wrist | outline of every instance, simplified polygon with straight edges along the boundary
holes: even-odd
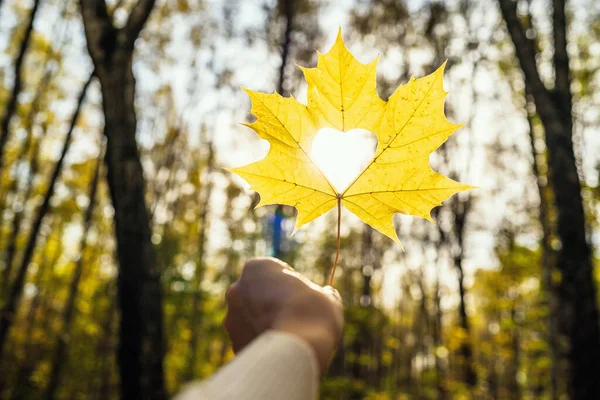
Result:
[[[304,323],[301,321],[280,321],[274,325],[272,329],[278,331],[287,333],[293,335],[307,344],[312,350],[322,375],[325,371],[334,352],[339,339],[330,327],[325,324],[319,323]]]

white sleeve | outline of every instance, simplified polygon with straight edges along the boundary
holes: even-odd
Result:
[[[317,398],[319,381],[319,369],[314,352],[307,343],[291,334],[275,331],[266,331],[251,343],[230,362],[205,381],[188,384],[175,400],[236,400],[240,399],[251,400],[313,400]]]

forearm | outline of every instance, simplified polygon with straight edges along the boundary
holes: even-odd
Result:
[[[319,368],[314,352],[310,346],[302,340],[293,335],[275,331],[267,331],[259,337],[241,352],[229,363],[207,380],[189,385],[179,394],[176,400],[231,400],[235,399],[258,400],[268,399],[305,400],[317,399]]]

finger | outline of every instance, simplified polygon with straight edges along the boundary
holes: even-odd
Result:
[[[230,339],[233,351],[236,354],[244,348],[257,336],[250,323],[245,317],[242,309],[234,305],[235,306],[230,306],[223,322],[223,325]]]
[[[252,273],[261,272],[267,270],[279,270],[283,269],[292,270],[294,269],[286,263],[276,258],[270,257],[258,257],[249,260],[245,262],[242,272],[242,276],[244,272],[248,273]]]
[[[271,257],[270,257],[265,258],[265,259],[278,265],[279,266],[284,268],[285,269],[294,271],[294,270],[290,265],[283,261],[277,258]]]
[[[335,299],[335,300],[341,304],[342,303],[342,299],[340,293],[334,288],[330,286],[327,286],[323,287],[323,292],[329,295]]]
[[[225,299],[228,305],[229,304],[233,304],[236,302],[239,295],[239,283],[235,282],[226,290],[225,295]]]

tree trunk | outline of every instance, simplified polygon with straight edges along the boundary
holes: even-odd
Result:
[[[283,96],[284,94],[286,79],[286,75],[285,71],[288,63],[288,59],[292,45],[292,36],[295,12],[294,11],[294,4],[296,0],[282,0],[283,13],[285,18],[285,27],[284,36],[281,45],[281,59],[277,89],[278,93]]]
[[[25,33],[21,43],[14,67],[14,74],[15,74],[13,87],[1,120],[0,121],[0,176],[2,176],[4,149],[9,137],[9,129],[11,120],[17,108],[18,97],[22,88],[22,84],[23,66],[27,50],[29,46],[31,35],[33,31],[34,20],[42,0],[35,0],[31,10],[28,24],[25,29]]]
[[[93,396],[93,400],[108,400],[113,398],[112,394],[113,390],[112,377],[113,366],[114,342],[113,338],[115,329],[115,325],[117,317],[116,306],[115,306],[113,285],[109,284],[106,288],[106,296],[110,298],[106,312],[105,318],[105,322],[102,335],[96,347],[96,355],[100,362],[98,387]]]
[[[61,374],[63,366],[67,357],[67,345],[70,338],[73,318],[75,311],[75,303],[84,266],[85,259],[84,255],[86,250],[89,230],[92,223],[93,212],[96,201],[96,195],[100,175],[101,157],[100,154],[98,160],[88,194],[89,203],[84,216],[84,225],[79,250],[79,257],[76,263],[69,289],[67,300],[63,311],[62,320],[63,327],[62,331],[59,335],[51,367],[49,382],[46,391],[45,398],[48,400],[53,400],[60,381]]]
[[[597,383],[597,373],[600,369],[600,332],[596,292],[590,247],[586,240],[585,221],[581,192],[573,148],[569,62],[567,51],[565,4],[564,0],[553,0],[553,26],[555,50],[554,58],[555,76],[555,89],[552,93],[544,86],[537,69],[535,49],[532,42],[526,35],[517,15],[515,2],[508,0],[499,0],[500,8],[516,50],[517,57],[525,76],[526,88],[533,96],[538,114],[545,129],[548,152],[550,182],[555,192],[558,217],[557,230],[561,245],[557,258],[557,266],[561,273],[561,279],[558,289],[562,317],[561,321],[569,338],[569,350],[568,355],[570,363],[569,392],[573,400],[600,398],[600,387]]]
[[[32,338],[36,317],[40,303],[40,289],[44,271],[46,271],[47,257],[44,257],[35,279],[34,283],[36,290],[30,301],[29,308],[25,320],[23,345],[27,350],[24,358],[19,366],[12,392],[11,399],[17,399],[24,398],[26,393],[30,392],[30,382],[29,378],[34,368],[34,359],[31,353],[38,353],[32,350]],[[4,398],[3,395],[6,377],[0,373],[0,398]]]
[[[294,17],[294,4],[295,0],[283,0],[281,3],[283,8],[283,12],[285,19],[285,26],[284,37],[281,44],[281,60],[277,88],[277,92],[283,96],[285,88],[286,76],[285,72],[287,67],[290,50],[292,46],[292,36]],[[272,228],[272,251],[274,257],[279,258],[283,256],[281,246],[283,231],[283,224],[285,217],[285,206],[278,204],[274,213]]]
[[[50,303],[48,293],[51,289],[51,279],[57,262],[60,255],[60,251],[56,251],[51,260],[45,250],[43,258],[36,276],[35,285],[37,289],[35,294],[31,301],[29,310],[26,319],[25,332],[23,344],[25,348],[25,358],[19,368],[11,396],[11,400],[23,400],[31,397],[31,394],[34,389],[31,381],[31,377],[34,372],[42,352],[40,348],[42,344],[33,342],[33,333],[38,313],[43,316],[39,322],[42,331],[47,327],[48,316],[48,312],[44,312],[39,313],[38,310],[42,305],[47,310]],[[49,274],[50,278],[44,279],[46,274]],[[42,287],[44,287],[44,294],[42,297]]]
[[[432,329],[435,359],[436,381],[437,400],[446,400],[448,397],[444,381],[445,379],[442,361],[438,353],[437,349],[441,347],[443,343],[442,338],[442,311],[440,294],[439,269],[436,274],[436,280],[434,298],[434,308],[433,325]]]
[[[39,350],[34,348],[32,341],[34,326],[38,309],[40,305],[40,284],[42,273],[41,269],[36,277],[35,285],[37,289],[35,294],[31,300],[29,309],[26,317],[25,334],[25,338],[24,345],[28,347],[25,357],[17,372],[16,377],[11,396],[11,400],[19,400],[29,398],[33,389],[30,378],[35,369],[36,363],[36,359],[39,354]],[[2,398],[3,386],[4,386],[3,377],[0,377],[0,398]]]
[[[559,358],[558,343],[559,333],[558,324],[556,320],[557,307],[556,300],[555,286],[553,282],[553,272],[556,261],[555,252],[552,248],[550,240],[552,235],[552,231],[550,223],[550,212],[551,206],[548,196],[548,191],[551,191],[551,187],[543,183],[544,175],[543,177],[538,166],[538,154],[535,148],[535,143],[536,137],[534,129],[534,121],[535,115],[528,111],[527,118],[529,129],[530,143],[532,154],[532,168],[540,201],[539,208],[539,219],[542,231],[541,246],[542,268],[542,282],[545,292],[548,311],[547,323],[548,325],[548,344],[550,359],[550,396],[551,400],[558,400]],[[529,95],[525,98],[529,102]]]
[[[23,344],[26,353],[25,358],[20,366],[10,399],[13,400],[21,400],[30,398],[31,391],[35,389],[31,381],[31,377],[35,372],[39,360],[44,350],[44,342],[35,342],[33,339],[33,334],[36,329],[35,326],[39,326],[37,330],[43,332],[47,332],[50,327],[50,322],[52,319],[52,314],[51,310],[54,299],[55,278],[54,271],[59,258],[62,253],[61,249],[56,249],[50,258],[47,250],[45,250],[36,280],[40,279],[38,288],[38,292],[32,301],[25,323],[25,332]],[[63,225],[59,220],[58,227],[57,237],[61,236],[63,232]],[[44,274],[43,279],[41,274]]]
[[[361,356],[369,356],[373,343],[371,330],[363,313],[370,313],[372,309],[372,293],[371,282],[372,274],[379,260],[376,254],[376,250],[373,245],[373,228],[367,225],[363,226],[362,241],[362,247],[361,251],[362,265],[361,273],[362,279],[362,291],[359,302],[359,306],[363,309],[359,315],[357,331],[352,350],[354,354],[355,358],[351,368],[351,375],[354,380],[358,381],[362,381],[368,384],[372,381],[370,365],[363,365],[361,361]]]
[[[470,197],[466,200],[462,200],[455,198],[453,203],[454,219],[454,228],[456,239],[456,250],[453,257],[453,262],[457,272],[459,292],[459,322],[460,326],[464,331],[466,338],[461,344],[459,349],[461,368],[462,366],[462,375],[464,382],[472,388],[476,386],[477,382],[477,377],[474,365],[474,359],[471,340],[471,332],[465,299],[466,295],[466,290],[464,286],[463,252],[464,246],[465,223],[470,207]]]
[[[517,309],[514,303],[518,301],[518,299],[510,299],[513,303],[510,310],[510,314],[512,327],[511,338],[512,356],[510,364],[508,367],[509,380],[508,384],[510,397],[513,400],[521,400],[521,388],[518,379],[518,375],[520,368],[520,352],[521,346],[520,333],[519,331],[520,327],[516,317]]]
[[[162,295],[159,271],[155,251],[152,245],[148,211],[145,202],[145,183],[136,140],[136,118],[134,106],[135,82],[132,69],[131,53],[120,52],[114,55],[111,73],[100,75],[107,142],[106,161],[108,183],[115,212],[115,228],[119,263],[118,286],[118,296],[121,312],[120,341],[118,355],[121,378],[121,396],[125,399],[165,399],[163,379]],[[117,102],[111,99],[122,99]]]
[[[41,205],[37,210],[24,252],[23,257],[7,299],[0,316],[0,359],[2,359],[5,346],[9,331],[13,323],[17,311],[30,262],[33,256],[43,220],[50,209],[50,202],[54,193],[54,189],[60,175],[66,155],[71,143],[71,138],[87,93],[87,90],[94,76],[90,75],[79,96],[76,108],[71,120],[70,126],[65,138],[60,156],[54,167],[52,174]]]
[[[145,199],[145,181],[136,140],[137,120],[135,109],[135,79],[132,67],[133,53],[136,41],[155,5],[155,0],[139,0],[133,4],[125,26],[118,29],[113,25],[104,0],[79,0],[83,19],[88,51],[94,64],[101,86],[103,110],[105,122],[104,133],[107,139],[106,157],[107,180],[115,213],[114,217],[119,265],[118,284],[118,300],[120,308],[120,339],[118,355],[122,399],[136,399],[161,400],[166,398],[163,368],[164,348],[163,327],[162,292],[157,256],[151,241],[150,217]]]

